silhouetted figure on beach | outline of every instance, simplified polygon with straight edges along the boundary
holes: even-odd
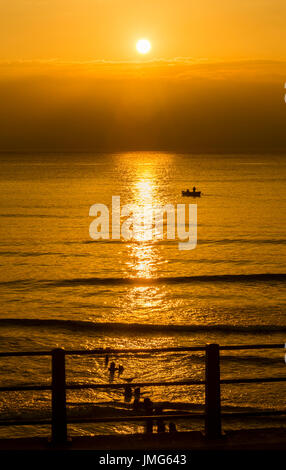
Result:
[[[107,367],[109,362],[109,357],[107,354],[105,357],[105,367]]]
[[[169,425],[169,433],[176,433],[177,431],[176,424],[172,422],[170,422]]]
[[[158,415],[163,413],[163,408],[162,406],[159,406],[155,407],[155,411],[154,409],[155,414],[159,414]]]
[[[118,376],[121,376],[124,371],[124,367],[121,365],[119,365],[118,370]]]
[[[151,419],[147,419],[146,422],[146,426],[145,430],[146,434],[152,434],[153,432],[153,420]]]
[[[110,365],[109,369],[108,369],[111,375],[114,375],[116,369],[115,362],[111,362]]]
[[[157,432],[160,433],[165,433],[166,429],[165,424],[162,418],[159,418],[157,421]]]
[[[141,400],[140,399],[141,393],[140,388],[141,387],[136,387],[134,391],[134,395],[135,399]]]
[[[126,385],[124,389],[124,401],[126,402],[130,402],[132,397],[132,389],[130,385]]]
[[[144,409],[147,415],[151,415],[153,412],[153,402],[149,399],[151,398],[145,398],[144,401]]]
[[[143,404],[144,410],[146,415],[152,415],[153,413],[153,402],[152,402],[149,397],[145,398]],[[151,419],[147,419],[146,422],[146,434],[153,433],[153,420]]]
[[[109,368],[108,368],[110,376],[109,380],[111,381],[109,382],[113,382],[114,378],[115,370],[116,372],[116,367],[114,362],[111,362]]]
[[[134,398],[133,406],[133,410],[135,411],[139,411],[140,409],[140,402],[139,398],[134,397],[136,398]]]

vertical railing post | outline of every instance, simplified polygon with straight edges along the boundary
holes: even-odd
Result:
[[[60,348],[52,350],[52,443],[63,443],[67,441],[67,422],[66,405],[65,360],[65,351]]]
[[[219,344],[210,344],[206,346],[205,380],[205,434],[207,438],[213,439],[221,437],[221,408],[220,385],[220,359]]]

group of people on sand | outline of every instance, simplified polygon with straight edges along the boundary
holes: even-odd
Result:
[[[144,398],[143,403],[140,399],[142,394],[140,388],[141,387],[135,387],[133,392],[131,383],[134,378],[124,379],[128,382],[124,388],[124,401],[129,404],[134,396],[133,406],[133,410],[137,412],[144,412],[145,415],[150,416],[155,415],[162,414],[163,410],[161,406],[154,407],[154,403],[152,401],[148,396]],[[116,366],[115,362],[111,362],[109,368],[108,368],[111,380],[113,380],[116,370],[119,378],[124,372],[124,368],[122,365]],[[162,417],[156,420],[157,424],[157,433],[166,433],[166,426]],[[149,418],[146,421],[146,433],[153,433],[153,419]],[[177,431],[175,423],[171,422],[169,424],[168,430],[171,434]],[[105,358],[105,366],[107,367],[109,362],[109,358],[107,355]]]

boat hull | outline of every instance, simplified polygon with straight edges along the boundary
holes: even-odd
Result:
[[[182,191],[182,196],[185,197],[201,197],[201,191],[191,191],[193,192],[189,191],[190,192],[186,191]]]

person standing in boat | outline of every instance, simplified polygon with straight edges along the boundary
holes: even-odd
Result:
[[[194,185],[193,190],[193,192],[196,192],[196,187]]]

